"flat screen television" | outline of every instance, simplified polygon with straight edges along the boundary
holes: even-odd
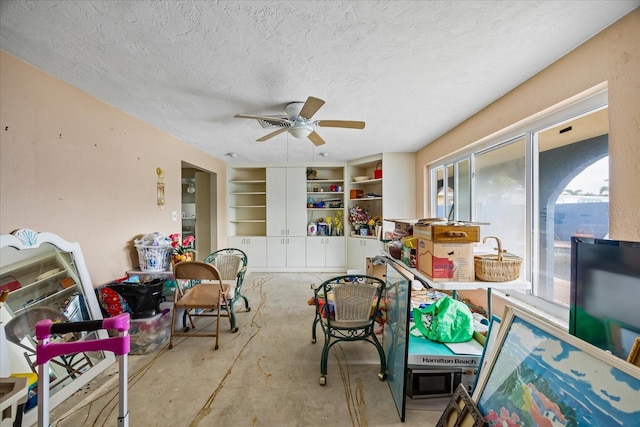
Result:
[[[621,358],[626,359],[632,347],[636,337],[640,336],[640,242],[634,242],[587,238],[572,236],[571,241],[571,284],[569,333],[598,347],[608,351]]]

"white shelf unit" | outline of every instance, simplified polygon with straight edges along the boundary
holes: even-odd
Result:
[[[375,236],[357,236],[348,221],[348,210],[358,205],[367,211],[370,217],[377,216],[384,218],[411,218],[416,217],[415,190],[415,153],[383,153],[376,155],[347,162],[346,187],[346,193],[349,197],[347,202],[345,232],[348,237],[347,249],[348,269],[365,270],[367,256],[379,255],[382,246],[379,241],[371,241]],[[395,223],[383,220],[381,238],[394,229]],[[362,191],[362,197],[351,197],[353,189]],[[382,178],[375,178],[375,170],[382,170]],[[369,177],[359,182],[354,181],[354,177]]]
[[[348,181],[349,194],[348,209],[358,206],[366,210],[370,217],[378,216],[383,217],[383,178],[375,178],[375,169],[382,169],[382,155],[377,155],[363,159],[350,162],[348,166],[349,182]],[[355,231],[351,225],[347,223],[345,232],[349,235],[353,235]],[[368,177],[368,179],[355,182],[354,177]],[[362,192],[361,196],[357,197],[353,194],[357,191]]]
[[[266,211],[267,206],[266,173],[266,168],[257,168],[247,167],[245,168],[236,168],[230,169],[230,178],[228,182],[229,188],[229,236],[266,236],[266,220],[267,216]]]
[[[345,192],[344,167],[340,166],[330,167],[315,166],[306,168],[307,170],[311,168],[317,171],[316,179],[307,179],[306,184],[307,224],[329,217],[334,218],[339,215],[344,226],[345,218],[345,202],[344,198]],[[335,228],[331,233],[335,236]]]

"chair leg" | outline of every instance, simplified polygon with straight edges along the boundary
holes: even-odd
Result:
[[[223,299],[219,299],[219,303],[217,308],[216,311],[216,326],[215,341],[215,345],[214,349],[217,350],[219,347],[218,343],[219,335],[220,318],[220,314],[222,309],[222,305]]]
[[[248,301],[247,297],[241,294],[238,295],[244,300],[245,309],[247,312],[251,311],[251,309],[249,305],[249,301]]]
[[[228,308],[229,318],[230,316],[231,330],[234,334],[238,331],[238,327],[236,325],[236,319],[235,312],[233,306],[234,305],[229,305]]]
[[[176,314],[176,307],[174,306],[172,310],[171,326],[170,333],[169,349],[173,349],[173,339],[175,326]]]
[[[317,312],[316,311],[316,315],[312,325],[312,343],[316,343],[317,339],[316,338],[316,333],[317,325],[320,320],[320,318]]]
[[[325,341],[322,352],[321,359],[321,368],[320,385],[322,386],[326,385],[326,380],[328,359],[328,355],[330,347],[330,337],[325,337]]]
[[[381,344],[377,338],[375,333],[372,328],[372,335],[374,344],[378,351],[380,359],[380,371],[378,375],[380,381],[384,381],[387,377],[386,362],[386,357],[383,349]]]

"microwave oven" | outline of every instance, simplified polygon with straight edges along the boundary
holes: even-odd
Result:
[[[453,395],[459,384],[463,384],[469,393],[475,382],[476,370],[464,369],[413,369],[409,368],[407,371],[407,379],[406,384],[408,396],[413,399],[420,398],[425,398],[448,397]]]

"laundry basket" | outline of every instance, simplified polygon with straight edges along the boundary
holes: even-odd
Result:
[[[135,245],[138,253],[139,263],[140,270],[148,272],[156,272],[169,270],[171,259],[171,254],[174,249],[170,246],[155,246]]]

